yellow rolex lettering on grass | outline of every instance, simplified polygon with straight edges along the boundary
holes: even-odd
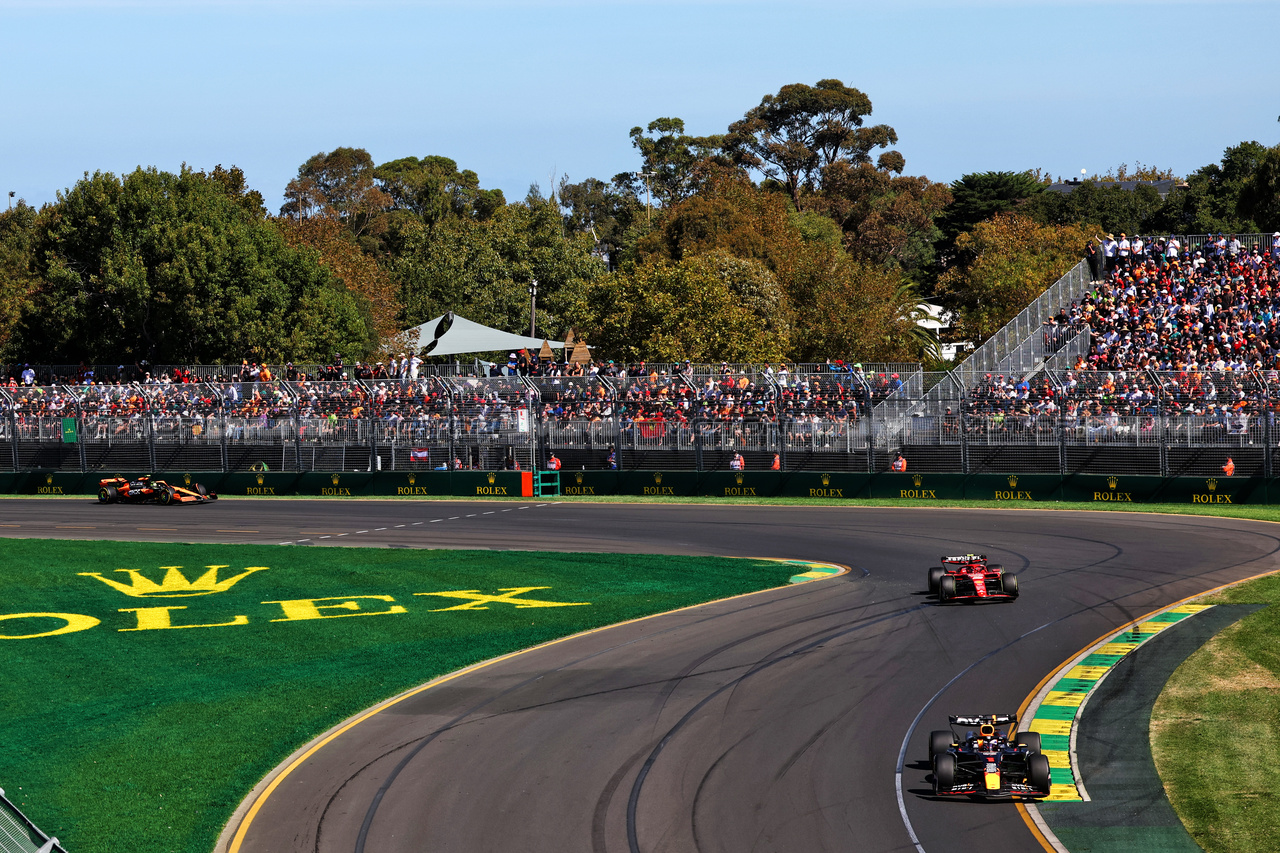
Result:
[[[449,598],[465,599],[467,603],[430,611],[431,612],[442,612],[458,610],[488,610],[487,604],[510,604],[519,609],[576,606],[589,606],[590,602],[558,602],[517,598],[529,592],[551,588],[535,586],[531,587],[499,588],[500,595],[488,595],[476,590],[415,593],[416,596],[437,596]]]
[[[100,624],[100,620],[85,615],[66,613],[20,613],[0,615],[0,623],[33,619],[46,620],[50,619],[60,621],[60,625],[42,624],[43,630],[18,634],[8,633],[6,629],[12,630],[11,626],[0,626],[0,639],[29,639],[54,636],[87,630]]]
[[[178,625],[172,624],[170,611],[187,609],[186,606],[165,606],[148,608],[121,608],[120,613],[134,613],[137,620],[137,627],[118,629],[122,632],[173,629],[198,628],[206,628],[247,625],[249,621],[247,616],[237,615],[229,622],[206,624],[198,624]]]
[[[202,596],[227,591],[238,582],[254,572],[267,570],[267,567],[247,567],[240,574],[218,581],[218,570],[230,567],[226,565],[205,566],[206,571],[193,581],[186,578],[181,571],[182,566],[161,566],[166,571],[162,581],[157,583],[145,577],[138,571],[131,569],[117,569],[116,573],[126,573],[130,579],[129,583],[105,577],[95,572],[77,573],[82,576],[93,577],[105,584],[131,597],[140,598],[164,598]]]
[[[407,612],[402,606],[394,604],[385,610],[363,610],[358,601],[363,600],[393,602],[394,598],[389,595],[358,595],[261,602],[265,604],[280,604],[285,618],[270,620],[274,622],[296,621],[394,614],[402,614]],[[350,612],[336,613],[321,612],[331,610],[341,610]],[[338,602],[325,605],[320,602]]]

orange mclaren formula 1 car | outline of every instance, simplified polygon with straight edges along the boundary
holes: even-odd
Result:
[[[100,481],[98,497],[100,503],[151,503],[170,504],[203,503],[216,500],[218,495],[210,493],[202,484],[194,484],[189,488],[172,485],[162,480],[155,480],[147,475],[133,480],[122,477],[107,478]]]

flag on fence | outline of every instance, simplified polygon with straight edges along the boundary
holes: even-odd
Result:
[[[416,460],[429,460],[429,449],[425,448],[413,448],[410,452],[411,459]]]

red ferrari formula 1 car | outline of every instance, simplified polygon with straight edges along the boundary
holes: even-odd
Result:
[[[986,556],[970,554],[958,556],[945,556],[941,558],[942,565],[928,569],[928,584],[930,593],[937,595],[940,601],[948,601],[958,599],[1014,599],[1019,595],[1018,578],[1013,573],[1004,571],[1000,564],[989,563]]]
[[[153,480],[149,475],[132,480],[121,477],[101,479],[98,497],[100,503],[145,503],[154,502],[167,505],[182,503],[203,503],[216,500],[218,495],[208,492],[204,486],[198,483],[189,488],[174,486],[162,480]]]
[[[1015,714],[949,716],[950,729],[931,732],[930,747],[935,795],[964,795],[998,798],[1014,797],[1037,798],[1049,796],[1051,788],[1051,771],[1048,759],[1041,751],[1040,734],[1033,732],[1014,732],[1017,722]]]

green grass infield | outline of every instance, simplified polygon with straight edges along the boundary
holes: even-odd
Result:
[[[0,579],[0,644],[4,649],[5,736],[0,743],[0,786],[46,833],[57,836],[68,850],[101,853],[209,853],[223,825],[253,785],[296,748],[341,721],[390,696],[470,664],[588,629],[786,583],[796,567],[762,560],[525,552],[457,551],[6,540]]]
[[[1269,606],[1230,626],[1185,661],[1166,685],[1152,712],[1151,739],[1156,766],[1174,808],[1192,837],[1208,853],[1273,853],[1280,848],[1280,783],[1276,782],[1280,759],[1280,691],[1280,607]],[[1197,600],[1201,603],[1280,603],[1280,575],[1270,575]]]

